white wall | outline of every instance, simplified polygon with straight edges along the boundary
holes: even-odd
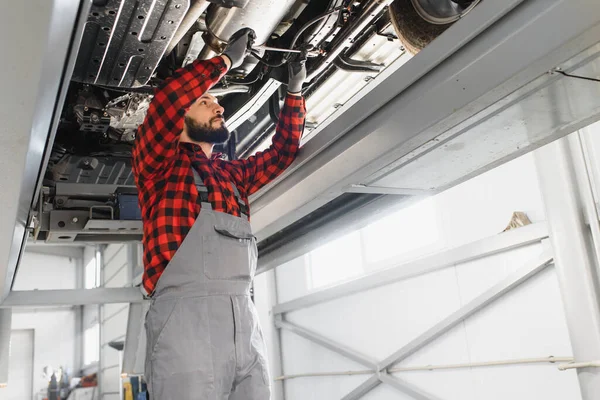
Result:
[[[10,350],[9,363],[10,367],[7,387],[0,389],[4,400],[33,400],[33,374],[34,334],[33,330],[12,330],[10,338]]]
[[[450,268],[286,314],[286,319],[378,360],[383,359],[542,252],[542,244],[537,244]],[[398,367],[478,362],[522,358],[572,355],[556,277],[552,267],[544,271],[403,361]],[[413,216],[421,212],[427,221],[422,222],[435,238],[426,247],[410,252],[410,258],[444,248],[450,248],[499,233],[506,227],[514,211],[524,211],[534,223],[545,220],[533,156],[529,154],[436,196],[426,206],[436,218],[416,208]],[[513,366],[396,373],[398,377],[446,400],[526,400],[535,399],[556,400],[581,399],[575,372],[559,372],[555,365]],[[282,329],[281,333],[283,369],[285,374],[331,371],[362,370],[366,368]],[[356,276],[356,272],[348,273],[348,264],[313,265],[315,258],[309,254],[276,269],[278,302],[284,302],[309,293],[315,285],[314,268],[331,268],[329,276],[336,273],[342,277]],[[369,376],[301,378],[285,381],[285,400],[339,399],[369,377]],[[418,222],[399,224],[390,236],[403,239],[394,242],[400,249],[410,235],[423,236]],[[381,385],[365,399],[409,399],[390,387]],[[399,253],[395,258],[396,266],[408,257]],[[269,338],[277,335],[270,326],[266,326]],[[395,264],[391,263],[375,264],[375,269]],[[373,265],[362,266],[363,273],[373,269]],[[268,310],[261,309],[261,317],[268,318]]]
[[[72,373],[75,362],[75,312],[71,309],[47,311],[42,309],[25,312],[13,311],[12,329],[34,329],[34,392],[37,393],[47,389],[48,383],[43,374],[44,367],[51,366],[54,370],[62,366]]]
[[[73,308],[68,307],[63,309],[55,308],[23,309],[17,308],[13,309],[12,330],[29,329],[34,329],[34,368],[33,373],[34,393],[47,389],[48,383],[43,376],[43,367],[50,366],[55,369],[62,367],[67,369],[72,373],[76,365],[76,314]],[[38,254],[25,252],[17,273],[13,290],[31,290],[72,289],[76,287],[77,277],[76,270],[77,264],[75,259],[63,257]]]
[[[14,283],[12,290],[30,290],[69,289],[75,289],[77,280],[76,267],[76,260],[72,258],[25,252],[18,268]]]

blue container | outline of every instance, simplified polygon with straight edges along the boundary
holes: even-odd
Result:
[[[120,220],[141,220],[141,211],[138,203],[138,199],[137,195],[133,194],[117,194],[117,200]]]

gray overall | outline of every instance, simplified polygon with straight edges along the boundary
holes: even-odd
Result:
[[[250,287],[256,269],[257,257],[256,240],[252,234],[249,220],[212,210],[209,203],[203,203],[201,213],[158,281],[146,319],[147,342],[145,376],[151,400],[270,400],[270,380],[267,364],[265,346],[256,311],[250,296]],[[198,175],[194,172],[198,189],[206,192]]]

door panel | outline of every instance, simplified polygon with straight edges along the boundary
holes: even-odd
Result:
[[[34,345],[34,330],[12,330],[11,337],[9,363],[9,372],[8,385],[3,391],[2,399],[9,400],[32,400],[33,392],[33,367]]]

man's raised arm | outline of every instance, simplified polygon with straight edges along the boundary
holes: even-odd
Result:
[[[149,178],[163,167],[166,162],[175,155],[178,138],[183,129],[185,112],[200,97],[219,81],[229,68],[237,66],[241,64],[248,50],[249,37],[253,34],[248,31],[242,31],[241,34],[231,40],[223,55],[207,60],[197,60],[178,70],[156,91],[143,123],[138,129],[133,148],[133,170],[138,178]]]
[[[218,82],[228,69],[224,57],[220,56],[207,60],[197,60],[178,70],[156,91],[143,123],[138,129],[133,148],[133,169],[136,175],[141,178],[149,178],[159,170],[176,153],[177,140],[183,128],[184,117],[186,110],[194,101]]]
[[[234,168],[240,168],[245,182],[247,194],[251,195],[280,175],[285,169],[291,165],[297,155],[300,145],[300,140],[304,129],[306,112],[304,99],[301,93],[303,84],[306,77],[306,53],[288,62],[289,77],[288,84],[288,92],[283,106],[280,113],[275,135],[273,137],[271,146],[266,150],[258,153],[244,160],[233,160],[229,165]]]

